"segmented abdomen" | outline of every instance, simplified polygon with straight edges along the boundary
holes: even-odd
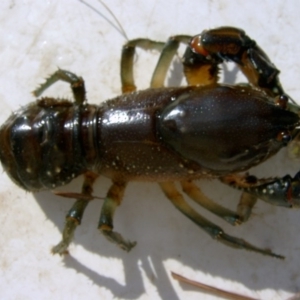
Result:
[[[0,130],[0,157],[3,166],[14,182],[26,190],[33,191],[45,189],[51,189],[65,184],[69,182],[75,177],[86,171],[90,164],[94,164],[97,160],[96,138],[97,116],[98,110],[96,106],[90,105],[75,105],[69,101],[63,100],[59,101],[52,98],[44,98],[22,108],[18,111],[12,114],[10,118],[4,123]]]

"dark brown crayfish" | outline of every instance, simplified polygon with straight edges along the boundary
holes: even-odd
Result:
[[[275,205],[290,207],[300,206],[300,173],[294,177],[286,176],[282,178],[258,179],[254,176],[237,174],[268,159],[297,136],[300,122],[298,113],[300,109],[284,92],[278,78],[279,72],[266,55],[242,30],[230,27],[223,27],[203,32],[195,37],[185,36],[173,36],[166,44],[146,39],[131,40],[122,48],[121,75],[123,94],[98,106],[87,104],[83,79],[68,71],[58,70],[40,87],[34,92],[36,96],[41,95],[44,90],[60,79],[70,84],[74,97],[74,102],[45,97],[24,107],[9,117],[0,130],[0,156],[3,167],[14,182],[28,191],[48,190],[66,184],[83,173],[85,177],[81,194],[69,193],[77,200],[67,215],[62,241],[52,249],[54,253],[65,253],[87,205],[93,198],[92,187],[95,180],[100,174],[109,177],[113,182],[105,198],[98,227],[107,238],[128,251],[135,245],[113,230],[113,216],[116,208],[121,202],[128,181],[154,181],[158,183],[169,200],[183,213],[215,239],[230,246],[254,251],[275,257],[283,258],[273,252],[256,247],[241,239],[227,235],[222,229],[204,218],[188,205],[174,185],[175,180],[180,182],[184,193],[196,202],[231,224],[238,224],[248,219],[252,208],[258,198]],[[211,202],[192,181],[203,178],[218,178],[224,183],[243,190],[237,213]],[[161,55],[152,78],[150,90],[136,91],[133,76],[133,61],[136,47],[161,50]],[[188,83],[187,87],[163,87],[166,73],[180,43],[188,44],[183,59],[184,73]],[[224,85],[217,82],[219,65],[225,61],[234,61],[249,80],[249,85]]]

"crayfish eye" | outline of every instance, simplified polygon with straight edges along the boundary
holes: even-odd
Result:
[[[288,101],[288,99],[289,99],[287,95],[283,94],[278,96],[277,96],[275,100],[275,104],[279,106],[283,109],[286,109]]]
[[[286,131],[284,131],[280,132],[277,136],[277,141],[281,142],[285,145],[286,145],[291,141],[292,137],[290,133]]]

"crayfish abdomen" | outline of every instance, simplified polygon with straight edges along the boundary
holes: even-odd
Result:
[[[1,146],[0,153],[1,161],[4,167],[13,180],[15,182],[26,190],[35,191],[46,189],[51,189],[66,184],[86,170],[89,162],[95,159],[93,150],[90,146],[89,132],[95,132],[94,123],[89,121],[95,119],[96,107],[91,105],[79,106],[65,100],[57,100],[50,98],[43,98],[35,103],[29,104],[13,114],[0,129],[0,140]]]

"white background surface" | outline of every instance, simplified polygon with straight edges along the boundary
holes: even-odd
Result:
[[[7,175],[3,172],[0,183],[0,299],[9,299],[134,299],[215,299],[215,297],[178,283],[170,277],[171,271],[205,283],[261,299],[286,299],[300,290],[299,257],[300,240],[299,227],[300,212],[278,208],[259,202],[250,221],[239,228],[233,228],[207,213],[202,213],[225,229],[227,233],[244,238],[256,245],[270,248],[277,253],[286,255],[286,260],[282,261],[243,251],[234,250],[215,242],[176,210],[164,197],[156,184],[144,183],[131,183],[126,191],[123,204],[118,210],[115,217],[115,228],[126,237],[139,243],[128,255],[106,241],[96,230],[102,201],[98,200],[90,204],[67,257],[52,256],[49,249],[60,240],[66,213],[74,201],[60,198],[48,192],[32,195],[21,190],[10,182]],[[90,102],[99,103],[120,93],[119,67],[121,47],[126,41],[107,19],[113,20],[101,4],[92,0],[88,2],[97,9],[98,14],[79,1],[72,0],[54,1],[11,1],[5,0],[0,2],[0,120],[2,124],[13,110],[34,100],[30,92],[58,67],[72,71],[84,77]],[[163,41],[175,34],[198,34],[204,29],[224,25],[230,25],[242,28],[263,48],[282,73],[280,78],[285,89],[293,98],[300,99],[299,76],[300,72],[299,17],[300,5],[295,1],[137,1],[113,0],[106,3],[114,13],[130,38],[145,37]],[[282,176],[288,173],[293,175],[299,170],[299,162],[290,161],[285,150],[252,172],[260,176]],[[241,194],[215,181],[203,181],[199,184],[207,195],[226,206],[234,208]],[[140,52],[137,61],[138,87],[146,88],[158,55],[154,52],[146,55]],[[68,86],[60,83],[47,91],[47,95],[71,97]],[[108,179],[103,178],[97,182],[95,194],[103,197],[110,183]],[[80,190],[81,178],[65,189],[73,192]]]

